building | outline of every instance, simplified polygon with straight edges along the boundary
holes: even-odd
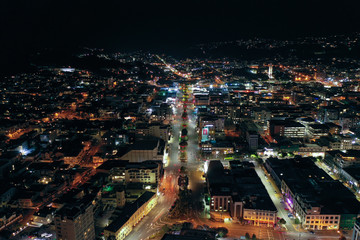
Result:
[[[139,183],[153,184],[157,185],[160,181],[161,173],[161,167],[160,163],[157,163],[153,161],[144,161],[146,162],[138,163],[130,163],[126,166],[125,175],[125,182],[128,183],[141,182]]]
[[[207,174],[207,179],[210,209],[211,218],[225,220],[223,219],[229,218],[249,224],[258,226],[271,227],[275,226],[277,219],[277,210],[270,198],[265,188],[254,169],[254,165],[250,163],[235,161],[231,161],[230,164],[231,171],[226,171],[220,161],[210,161]]]
[[[162,161],[145,161],[137,163],[129,163],[129,161],[121,160],[108,160],[97,168],[97,172],[108,173],[110,180],[114,183],[142,183],[153,184],[157,185],[159,182],[163,172]]]
[[[253,131],[252,132],[251,130],[246,132],[246,137],[249,147],[250,150],[257,150],[258,146],[259,137],[257,132]]]
[[[180,232],[180,234],[165,234],[161,240],[200,240],[198,239],[205,240],[215,240],[216,238],[216,232],[208,230],[188,229],[182,229]]]
[[[54,222],[55,220],[55,228],[57,239],[62,240],[91,240],[95,239],[94,216],[93,204],[91,199],[83,199],[83,200],[74,204],[65,204],[55,215]]]
[[[210,161],[208,168],[207,175],[207,180],[208,192],[210,196],[210,212],[228,212],[230,209],[230,203],[232,190],[231,181],[231,177],[226,175],[225,174],[223,164],[219,161]]]
[[[109,174],[109,177],[112,182],[124,183],[125,181],[125,177],[126,167],[129,163],[129,161],[123,160],[108,160],[99,166],[96,170],[99,173],[104,173]]]
[[[355,223],[354,226],[352,238],[352,240],[360,240],[360,218],[358,218]]]
[[[144,140],[140,140],[135,142],[131,147],[128,152],[124,154],[121,158],[121,160],[128,160],[131,162],[141,162],[147,160],[163,160],[164,152],[165,145],[163,141],[161,141],[158,139],[148,139]]]
[[[170,129],[168,125],[163,125],[158,123],[154,124],[140,124],[140,123],[136,125],[136,129],[135,132],[137,135],[144,136],[150,136],[158,138],[163,140],[166,142],[168,142],[170,135]]]
[[[273,138],[277,136],[281,136],[291,138],[304,138],[305,136],[305,126],[300,123],[294,121],[284,120],[271,120],[269,121],[268,122],[268,128],[270,132],[270,134]]]
[[[317,139],[318,138],[326,136],[330,135],[329,134],[330,128],[325,124],[311,124],[308,126],[308,130],[307,135],[311,138]]]
[[[231,142],[223,141],[219,141],[214,143],[213,143],[211,148],[212,150],[212,154],[217,158],[220,156],[224,156],[228,154],[233,154],[234,152],[234,147],[232,143]]]
[[[117,240],[122,240],[126,238],[126,237],[141,220],[145,216],[146,216],[157,203],[157,198],[156,193],[150,192],[146,192],[139,197],[136,201],[129,206],[125,207],[123,211],[118,215],[116,219],[110,223],[111,224],[104,229],[104,235],[105,239],[111,239],[115,238]]]
[[[231,171],[233,178],[234,185],[231,203],[231,215],[233,219],[249,224],[257,226],[274,227],[277,221],[277,210],[270,197],[265,187],[262,183],[255,170],[253,164],[250,163],[246,164],[239,161],[231,161],[230,164]]]
[[[310,158],[301,158],[281,160],[274,158],[268,158],[265,163],[265,167],[274,180],[276,184],[282,192],[284,200],[293,214],[298,218],[305,229],[322,230],[351,229],[360,211],[360,206],[353,193],[347,189],[344,185],[328,176],[326,172],[317,167]]]
[[[124,207],[126,202],[125,193],[125,188],[123,185],[115,184],[111,184],[106,186],[102,189],[101,200],[101,202],[105,205],[106,205],[110,206],[114,208],[118,207],[120,208]]]
[[[56,209],[54,208],[49,207],[45,207],[41,209],[38,212],[34,213],[33,218],[33,223],[41,225],[46,225],[51,224],[54,218],[54,213]]]

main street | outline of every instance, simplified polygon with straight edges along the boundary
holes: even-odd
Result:
[[[164,172],[164,177],[161,184],[159,188],[161,192],[160,196],[158,198],[158,203],[150,212],[133,230],[126,238],[126,240],[137,240],[146,239],[151,236],[155,234],[160,230],[162,226],[171,222],[167,218],[168,213],[171,206],[174,202],[177,196],[178,190],[177,183],[177,179],[179,175],[179,170],[181,166],[181,162],[179,160],[179,140],[182,121],[181,115],[183,111],[182,105],[177,99],[176,104],[173,109],[174,119],[171,125],[172,132],[172,136],[169,142],[169,156],[167,165]]]

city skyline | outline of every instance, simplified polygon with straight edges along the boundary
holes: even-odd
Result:
[[[0,182],[0,240],[219,240],[332,240],[360,240],[360,23],[355,2],[343,2],[336,4],[320,1],[274,1],[198,0],[173,2],[160,0],[150,1],[55,1],[42,0],[17,2],[4,0],[0,8],[0,23],[5,41],[0,46]]]

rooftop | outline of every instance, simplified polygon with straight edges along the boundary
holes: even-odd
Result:
[[[140,207],[152,198],[155,194],[154,192],[150,192],[148,191],[143,194],[133,203],[129,206],[125,207],[124,211],[107,227],[106,226],[105,230],[116,233],[130,218]]]

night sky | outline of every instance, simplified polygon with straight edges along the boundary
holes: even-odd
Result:
[[[227,0],[199,0],[169,1],[157,0],[141,1],[101,0],[97,1],[89,0],[1,0],[0,5],[0,22],[3,44],[1,45],[2,57],[15,59],[35,50],[47,47],[67,48],[77,46],[103,47],[107,49],[128,50],[137,50],[168,49],[186,46],[196,43],[221,40],[232,40],[252,36],[284,38],[314,34],[316,35],[353,32],[360,30],[359,7],[356,1],[343,1],[333,4],[329,1],[299,1]]]

